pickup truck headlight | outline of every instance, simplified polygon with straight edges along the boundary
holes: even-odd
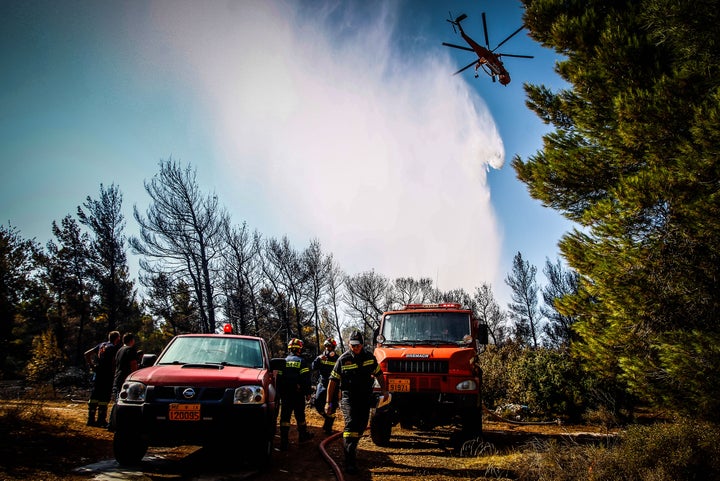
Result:
[[[472,391],[476,390],[477,386],[476,382],[473,380],[466,380],[461,382],[456,385],[456,389],[459,391]]]
[[[265,394],[263,386],[253,385],[249,386],[242,386],[235,389],[234,396],[234,404],[263,404],[265,401]]]
[[[140,382],[132,381],[123,384],[122,389],[119,395],[119,399],[124,402],[133,403],[141,403],[145,401],[146,393],[147,389],[146,385]]]

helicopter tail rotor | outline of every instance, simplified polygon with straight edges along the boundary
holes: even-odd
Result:
[[[449,10],[449,15],[448,19],[445,20],[450,23],[452,27],[455,34],[457,34],[456,24],[453,20],[452,14]]]
[[[460,28],[460,22],[466,19],[467,15],[463,13],[453,20],[453,16],[451,12],[449,10],[449,18],[445,20],[450,23],[452,26],[453,30],[457,35],[457,31],[456,26]]]

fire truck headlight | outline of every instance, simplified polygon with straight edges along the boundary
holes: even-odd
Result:
[[[254,385],[242,386],[235,389],[234,396],[234,404],[262,404],[265,400],[265,394],[262,386]]]
[[[461,382],[456,385],[456,389],[459,391],[473,391],[477,389],[477,385],[475,381],[473,380],[466,380]]]
[[[147,389],[145,384],[139,382],[131,381],[123,384],[121,392],[119,394],[119,401],[123,402],[134,403],[141,403],[145,401],[146,391]]]

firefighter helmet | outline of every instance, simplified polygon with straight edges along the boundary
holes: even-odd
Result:
[[[360,332],[356,330],[351,335],[349,339],[350,346],[355,345],[362,345],[364,342],[362,334]]]
[[[294,338],[289,341],[288,346],[288,350],[302,350],[304,344],[302,340],[295,338]]]
[[[337,343],[333,338],[329,338],[324,341],[324,347],[332,350],[336,348],[337,344]]]

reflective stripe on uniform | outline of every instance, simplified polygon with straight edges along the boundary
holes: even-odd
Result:
[[[361,435],[357,432],[352,432],[347,431],[343,432],[343,438],[359,438],[360,436]]]

